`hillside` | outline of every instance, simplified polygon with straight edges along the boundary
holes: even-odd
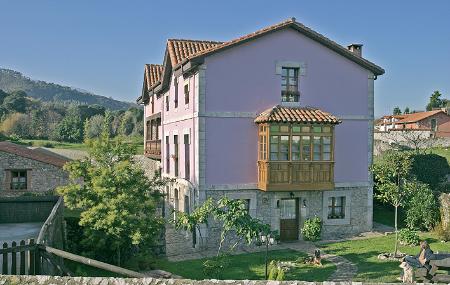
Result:
[[[98,95],[82,90],[43,81],[33,80],[14,70],[4,69],[0,68],[0,89],[9,92],[17,90],[23,90],[31,97],[45,101],[51,101],[74,102],[82,104],[98,104],[112,110],[127,109],[131,106],[136,106],[135,104],[127,102],[120,101],[110,98]]]

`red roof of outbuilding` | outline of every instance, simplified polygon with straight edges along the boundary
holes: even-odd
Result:
[[[71,160],[62,157],[55,154],[55,155],[34,149],[30,149],[24,146],[5,141],[0,143],[0,151],[5,152],[23,157],[34,160],[49,164],[59,167],[63,167],[65,163]]]

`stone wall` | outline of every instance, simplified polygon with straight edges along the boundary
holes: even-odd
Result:
[[[25,193],[43,193],[53,191],[56,187],[67,184],[69,181],[68,173],[59,167],[49,164],[5,152],[0,152],[0,196],[17,196],[22,195]],[[6,184],[6,171],[4,171],[10,169],[26,169],[29,182],[29,186],[27,190],[9,190]]]
[[[58,199],[57,197],[53,196],[39,196],[35,197],[6,197],[0,198],[0,223],[12,223],[35,222],[42,222],[46,221],[54,206]]]
[[[199,280],[177,279],[136,278],[117,278],[95,277],[71,277],[35,276],[0,275],[0,285],[7,285],[28,284],[45,285],[63,285],[67,284],[78,285],[96,285],[100,284],[105,285],[189,285],[204,285],[208,284],[225,285],[333,285],[337,284],[356,285],[375,284],[373,283],[351,282],[316,282],[294,281],[287,281],[245,280]],[[398,283],[374,283],[381,285],[400,284]]]

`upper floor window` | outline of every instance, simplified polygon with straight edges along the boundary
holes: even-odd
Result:
[[[178,106],[178,79],[176,76],[174,79],[174,107],[177,108]]]
[[[188,103],[189,105],[189,85],[187,82],[184,86],[184,98],[186,106]]]
[[[264,125],[259,125],[259,160],[284,161],[332,161],[332,142],[333,130],[331,126],[325,125],[313,126],[315,125],[272,125],[268,126]],[[269,143],[269,150],[267,150],[267,139]]]
[[[284,67],[282,68],[281,79],[281,92],[282,102],[298,102],[299,100],[298,78],[299,74],[299,68],[292,68]]]
[[[166,111],[169,111],[169,95],[167,95],[166,98],[166,103],[165,101],[166,105]]]

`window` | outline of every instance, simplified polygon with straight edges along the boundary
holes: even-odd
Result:
[[[174,210],[179,211],[179,191],[178,189],[174,189]]]
[[[296,200],[294,199],[282,199],[280,202],[280,219],[296,219]]]
[[[166,173],[169,174],[170,172],[170,147],[169,136],[166,136],[166,148],[165,146],[166,154]]]
[[[152,128],[151,121],[149,120],[147,121],[146,122],[146,140],[151,140],[152,138],[151,131],[152,133]]]
[[[190,213],[190,202],[189,197],[190,196],[186,195],[184,197],[184,212],[188,214]]]
[[[185,104],[189,104],[189,85],[188,83],[184,85],[184,94]]]
[[[431,130],[433,131],[437,131],[437,123],[436,119],[431,119]]]
[[[267,141],[266,130],[266,126],[260,126],[259,141],[259,159],[262,160],[267,160]]]
[[[298,81],[298,73],[299,69],[297,68],[291,68],[283,67],[282,69],[281,80],[281,90],[282,102],[298,102],[299,100]]]
[[[343,195],[342,197],[330,197],[328,200],[328,219],[344,219],[345,217],[345,205],[346,199]]]
[[[11,170],[11,181],[10,186],[11,190],[26,190],[27,188],[27,170]]]
[[[175,171],[174,175],[178,177],[179,173],[179,163],[178,165],[179,160],[178,156],[179,152],[178,139],[178,135],[174,135],[174,173]]]
[[[184,136],[184,149],[185,159],[184,157],[185,165],[185,177],[183,177],[187,180],[189,180],[190,176],[190,153],[189,136],[190,135],[186,134]]]
[[[332,142],[333,130],[331,126],[327,125],[318,126],[298,125],[273,125],[259,125],[258,150],[258,160],[285,161],[333,161]]]
[[[289,160],[289,136],[287,135],[274,135],[270,136],[270,159],[272,160],[285,161]]]
[[[174,107],[177,108],[178,108],[178,78],[176,77],[174,77]]]
[[[166,98],[166,103],[165,101],[166,105],[166,111],[169,111],[169,95],[167,95]]]
[[[154,107],[155,101],[154,103],[155,99],[153,94],[151,102],[151,112],[153,115],[154,111]]]

